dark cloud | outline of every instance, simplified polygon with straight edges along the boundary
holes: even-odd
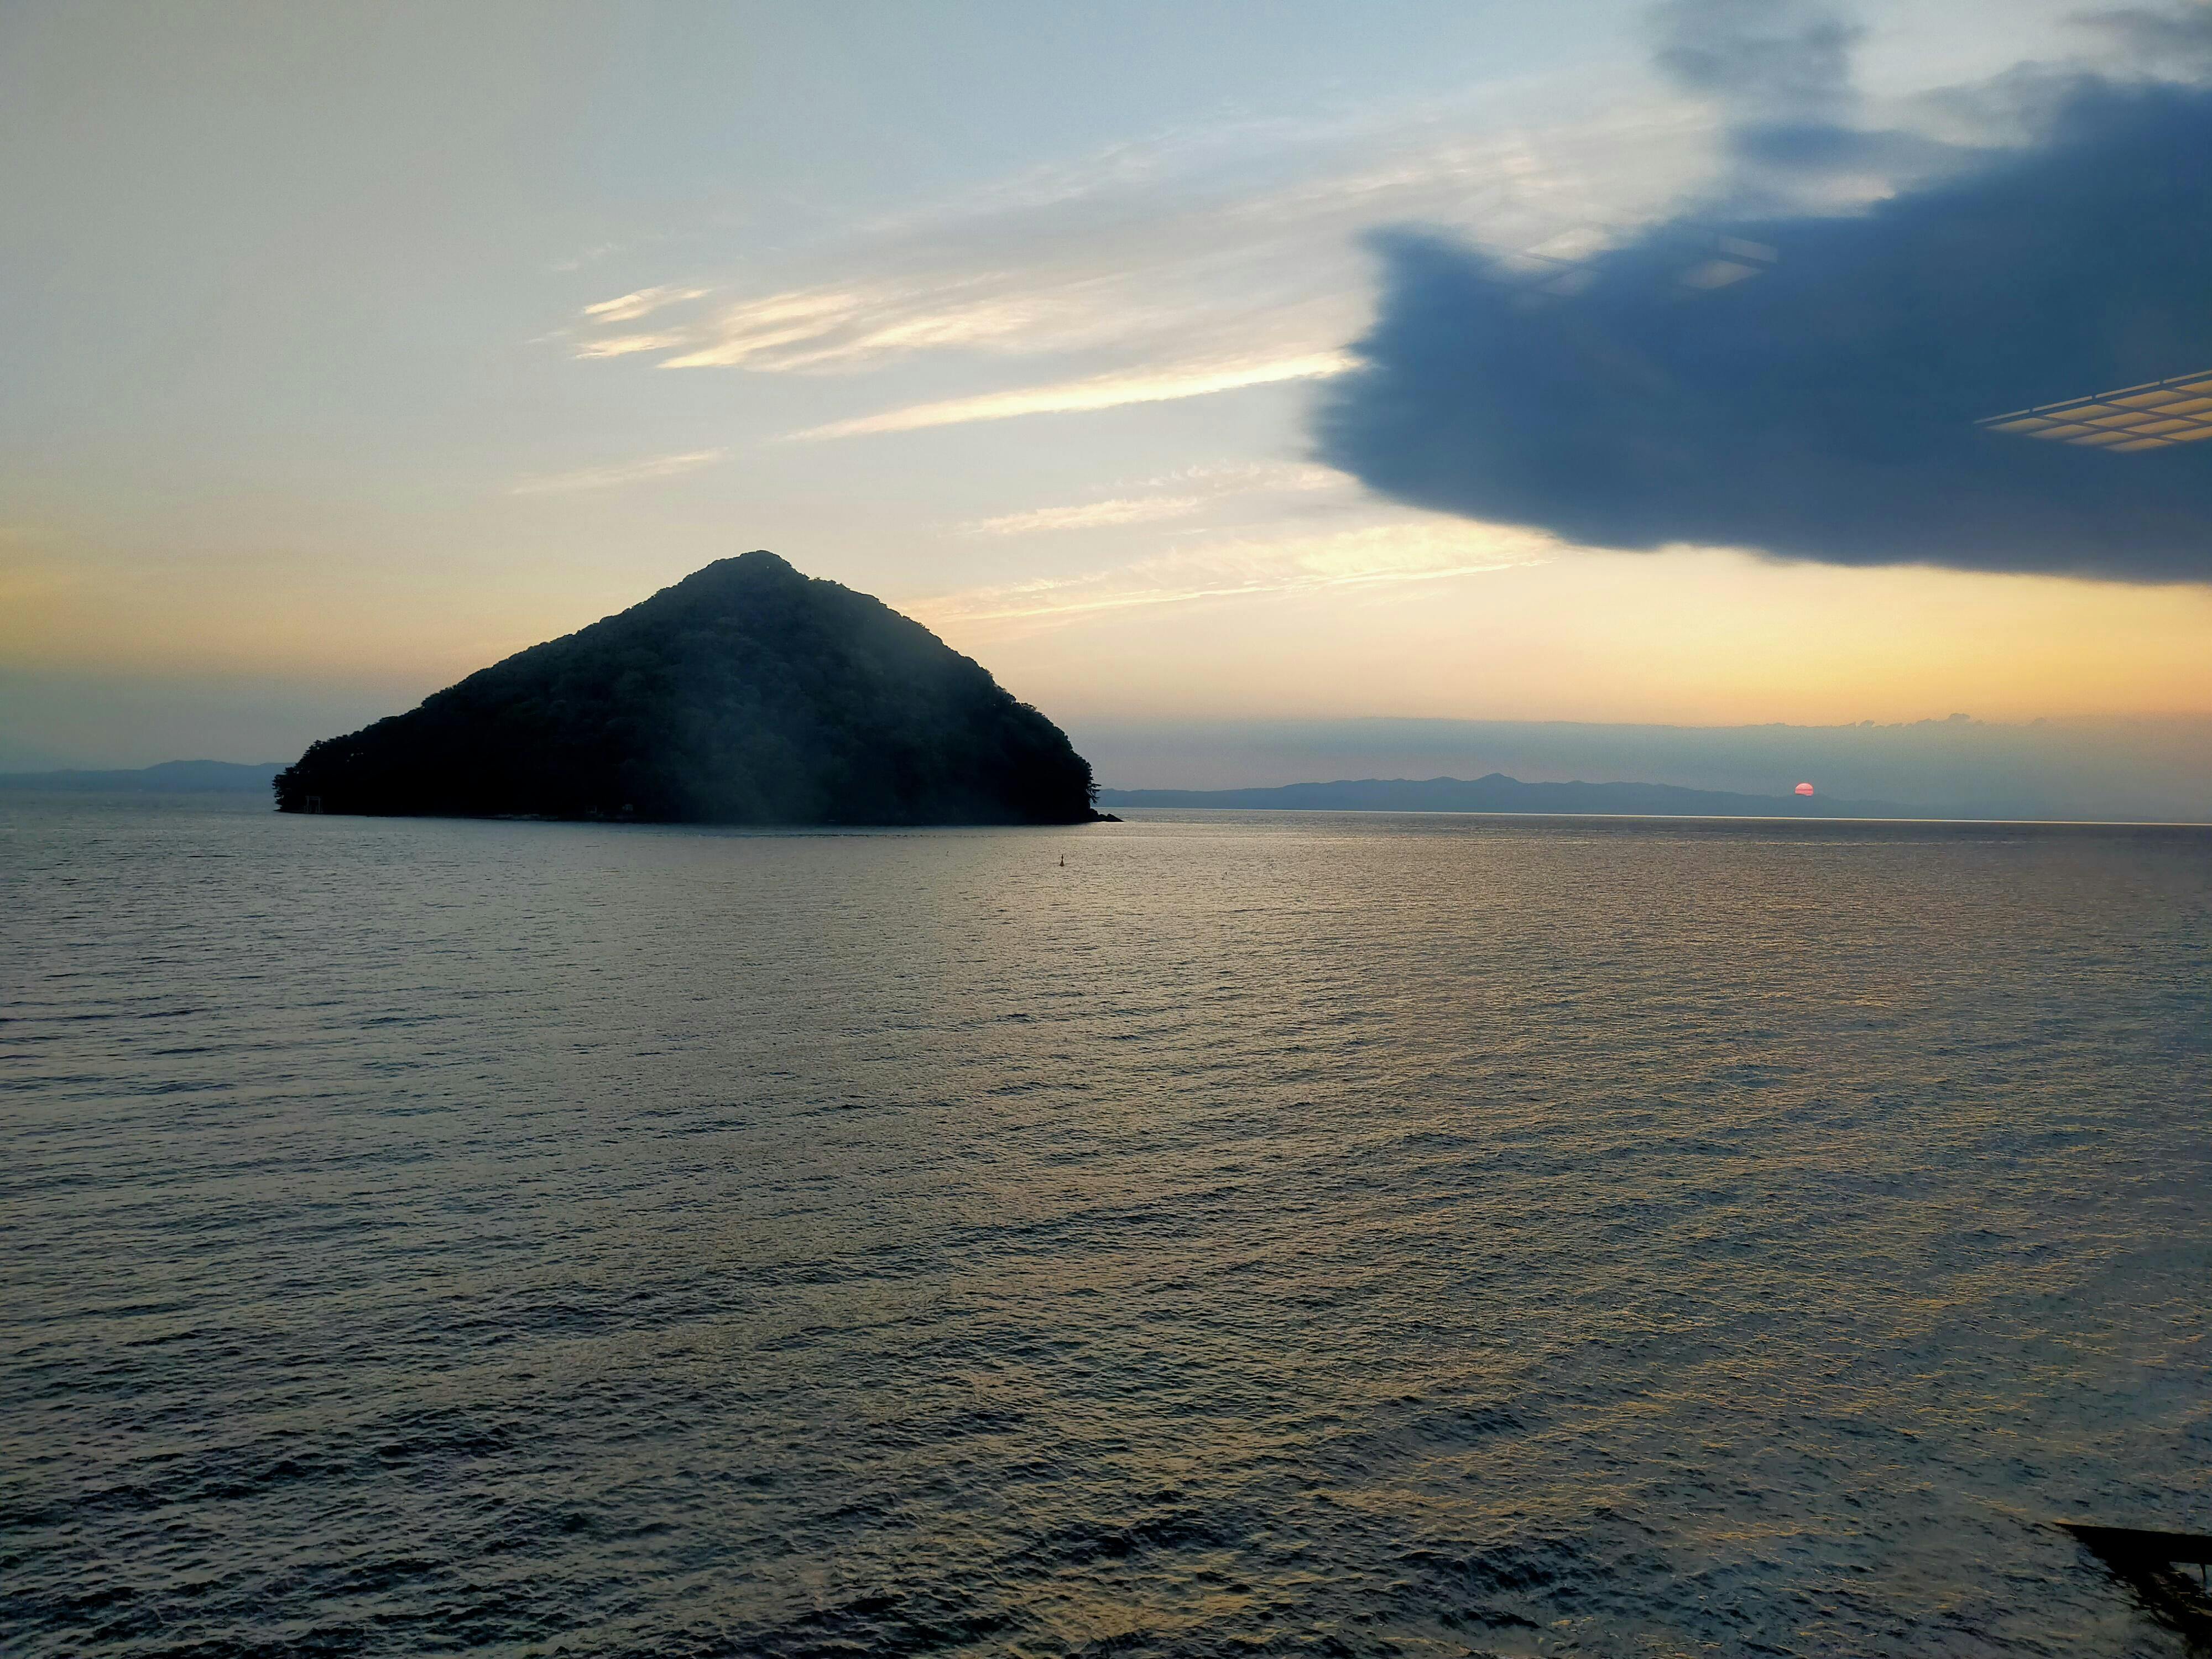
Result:
[[[1872,129],[1856,124],[1862,101],[1854,81],[1852,55],[1865,30],[1829,0],[1661,0],[1648,14],[1658,72],[1688,94],[1712,104],[1723,117],[1723,154],[1729,166],[1715,185],[1715,198],[1745,212],[1779,213],[1818,198],[1828,179],[1883,180],[1893,186],[1958,167],[1973,152],[1914,132]]]
[[[2165,8],[2134,7],[2082,15],[2075,21],[2082,27],[2103,37],[2135,64],[2168,74],[2212,74],[2212,6],[2203,0],[2183,0]]]
[[[2032,143],[1969,159],[1858,212],[1680,220],[1655,228],[1540,291],[1480,251],[1402,231],[1376,238],[1385,277],[1378,320],[1317,417],[1320,454],[1393,498],[1478,519],[1540,526],[1583,544],[1642,550],[1680,543],[1746,546],[1780,556],[1850,564],[1917,563],[2154,581],[2212,580],[2212,442],[2122,455],[1990,433],[1980,417],[2212,368],[2212,94],[2197,87],[2076,76],[2048,94]],[[1769,141],[1816,162],[1881,138],[1811,123]]]
[[[1763,185],[1771,193],[1774,175],[1846,173],[1899,182],[1954,171],[1981,158],[1977,151],[1911,132],[1872,131],[1818,121],[1771,120],[1747,124],[1730,129],[1726,137],[1727,153],[1740,170],[1735,182],[1744,194],[1756,194]]]
[[[1688,93],[1715,100],[1746,119],[1779,115],[1796,121],[1838,116],[1853,100],[1850,54],[1863,30],[1835,8],[1814,0],[1664,0],[1649,14],[1656,40],[1654,60],[1657,69]]]

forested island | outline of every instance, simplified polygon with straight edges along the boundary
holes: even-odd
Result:
[[[875,599],[801,574],[774,553],[760,550],[716,562],[625,611],[485,668],[405,713],[313,745],[273,781],[281,811],[774,824],[1073,823],[1097,820],[1091,770],[1056,725],[1000,688],[983,667]]]

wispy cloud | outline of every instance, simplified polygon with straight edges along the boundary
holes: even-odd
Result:
[[[1112,526],[1157,521],[1186,515],[1203,505],[1203,498],[1195,496],[1156,496],[1109,499],[1073,505],[1036,509],[981,520],[963,526],[967,533],[1000,536]]]
[[[1551,537],[1508,528],[1409,520],[1322,535],[1237,538],[1167,553],[1107,571],[973,589],[903,606],[931,626],[1013,625],[1029,628],[1068,624],[1107,612],[1171,605],[1443,580],[1515,568],[1543,561],[1559,545]]]
[[[963,534],[1009,536],[1127,526],[1185,517],[1230,499],[1350,489],[1353,483],[1342,472],[1310,464],[1255,464],[1192,465],[1166,474],[1121,484],[1120,488],[1150,492],[1139,495],[1122,495],[998,515],[957,526]]]
[[[797,439],[819,440],[898,432],[1040,414],[1097,410],[1132,404],[1180,399],[1252,386],[1337,374],[1350,368],[1352,360],[1344,352],[1330,351],[1264,362],[1183,366],[1103,375],[1079,380],[918,404],[822,425],[791,434]]]
[[[663,362],[668,368],[741,368],[764,372],[846,372],[924,351],[953,349],[1030,350],[1097,341],[1126,325],[1126,319],[1108,320],[1077,295],[1044,287],[1030,293],[1009,292],[1003,274],[790,290],[732,305],[714,314],[687,337],[695,348]]]
[[[602,359],[674,349],[685,343],[687,337],[681,334],[665,333],[608,336],[580,343],[575,348],[575,355],[585,359]]]
[[[1578,170],[1518,131],[1480,140],[1431,141],[1406,154],[1337,163],[1317,176],[1255,180],[1231,167],[1221,175],[1164,179],[1143,168],[1087,197],[1049,195],[942,222],[902,222],[857,240],[835,258],[835,276],[710,303],[720,290],[704,283],[658,285],[586,306],[571,337],[576,355],[592,358],[665,349],[665,368],[738,368],[755,373],[853,374],[926,353],[960,352],[1003,357],[1120,349],[1150,357],[1189,355],[1201,339],[1231,350],[1334,343],[1355,322],[1362,276],[1355,236],[1378,218],[1490,226],[1509,245],[1552,236],[1588,207]],[[603,330],[655,317],[650,336],[626,329],[610,341]]]
[[[636,320],[671,306],[703,298],[711,291],[704,288],[657,285],[584,307],[582,315],[608,324]]]
[[[605,489],[679,475],[708,466],[721,459],[726,452],[720,449],[707,449],[644,459],[630,462],[580,469],[559,474],[532,475],[513,484],[511,494],[524,495]]]
[[[830,421],[801,435],[825,438],[1115,407],[1331,374],[1342,366],[1334,349],[1358,331],[1369,278],[1358,234],[1377,222],[1415,221],[1464,229],[1505,248],[1533,246],[1594,218],[1632,224],[1655,213],[1701,171],[1711,118],[1697,109],[1624,92],[1594,118],[1534,88],[1509,96],[1488,88],[1480,100],[1343,112],[1304,123],[1243,122],[1110,149],[1084,166],[1045,168],[752,264],[741,282],[708,275],[638,289],[587,307],[562,337],[580,358],[651,357],[667,368],[848,377],[922,360],[965,394]],[[1006,389],[1011,364],[1029,370],[1026,386]]]
[[[607,242],[590,246],[572,255],[553,262],[550,269],[557,273],[573,273],[598,260],[621,251],[620,244]]]
[[[1259,462],[1195,465],[1140,481],[1139,487],[1152,489],[1173,488],[1201,490],[1217,495],[1272,492],[1303,493],[1344,488],[1351,482],[1347,475],[1335,469],[1310,463]]]

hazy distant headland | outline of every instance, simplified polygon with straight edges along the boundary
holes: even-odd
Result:
[[[279,762],[243,763],[201,759],[173,761],[137,769],[56,770],[0,774],[0,788],[63,793],[225,793],[266,791],[285,763]]]
[[[801,574],[772,552],[756,551],[712,564],[625,611],[479,672],[406,713],[313,745],[273,784],[280,811],[770,824],[1074,823],[1097,820],[1091,767],[1050,720],[1003,690],[982,667],[873,598]]]
[[[1772,796],[1704,790],[1640,782],[1524,782],[1498,772],[1475,779],[1367,780],[1297,784],[1274,787],[1217,790],[1100,790],[1100,804],[1121,807],[1492,812],[1731,817],[1881,817],[1914,816],[1909,810],[1892,803],[1829,800],[1815,796]]]

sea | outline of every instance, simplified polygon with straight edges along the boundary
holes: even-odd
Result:
[[[0,1650],[12,1656],[714,1656],[2181,1655],[2186,1648],[2054,1522],[2212,1530],[2212,833],[2185,829],[1192,811],[1067,830],[814,833],[276,816],[254,799],[0,799]]]

